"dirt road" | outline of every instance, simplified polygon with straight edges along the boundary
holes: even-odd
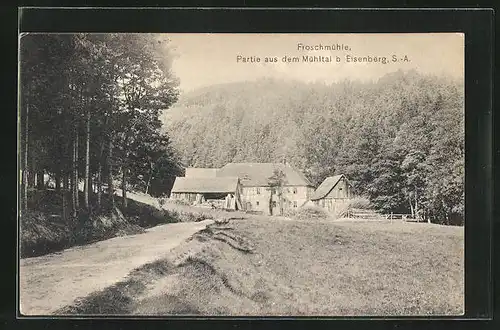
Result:
[[[61,307],[72,303],[76,298],[83,297],[97,290],[101,290],[125,278],[129,272],[138,267],[164,257],[173,248],[177,246],[196,232],[205,228],[213,220],[205,220],[200,222],[180,223],[163,225],[148,229],[146,233],[115,238],[85,246],[75,247],[56,253],[39,257],[20,260],[20,306],[22,315],[47,315]]]

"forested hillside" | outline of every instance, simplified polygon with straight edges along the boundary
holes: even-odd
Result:
[[[367,196],[376,207],[386,212],[403,212],[413,213],[436,222],[449,223],[463,218],[464,198],[464,88],[462,82],[443,77],[425,76],[413,71],[406,72],[398,71],[371,83],[344,81],[332,85],[263,79],[258,81],[215,85],[184,94],[171,110],[163,115],[164,127],[171,136],[174,147],[179,151],[185,166],[219,167],[229,162],[280,162],[285,160],[303,171],[317,185],[327,176],[343,173],[348,176],[357,194]]]

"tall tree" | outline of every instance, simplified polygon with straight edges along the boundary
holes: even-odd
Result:
[[[154,35],[146,34],[52,34],[24,36],[21,41],[21,135],[23,151],[21,155],[22,173],[22,194],[23,208],[27,207],[29,187],[35,188],[35,172],[41,189],[44,174],[55,180],[56,189],[63,189],[61,196],[64,202],[64,190],[69,189],[71,212],[74,217],[78,216],[80,208],[78,183],[83,182],[83,209],[90,211],[94,210],[91,196],[94,190],[98,193],[97,206],[101,206],[103,181],[107,181],[111,202],[113,203],[113,188],[118,168],[122,168],[122,186],[127,187],[127,175],[132,167],[133,156],[141,150],[141,142],[150,140],[152,145],[161,139],[159,132],[161,124],[158,119],[160,112],[168,108],[177,98],[176,81],[169,70],[168,55],[161,40]],[[157,160],[162,151],[146,149],[145,156]],[[143,169],[143,176],[150,175],[151,169]]]
[[[278,199],[279,215],[283,215],[284,209],[284,194],[283,190],[286,183],[286,174],[280,169],[278,168],[273,171],[273,175],[268,178],[268,182],[270,194],[269,203],[269,209],[271,216],[273,213],[273,196],[276,195]]]

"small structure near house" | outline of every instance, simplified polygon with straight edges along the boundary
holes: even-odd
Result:
[[[241,185],[238,177],[233,177],[218,178],[212,177],[177,177],[172,188],[170,197],[174,199],[186,201],[193,205],[201,205],[205,204],[212,205],[219,208],[238,210],[242,210],[241,195]]]
[[[315,205],[323,208],[330,212],[334,212],[340,208],[338,207],[345,207],[351,197],[350,185],[347,179],[344,175],[334,175],[336,176],[327,177],[315,191],[310,199],[314,206]]]

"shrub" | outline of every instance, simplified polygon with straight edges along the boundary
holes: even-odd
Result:
[[[156,207],[129,199],[128,203],[128,207],[123,212],[126,219],[127,219],[132,223],[136,224],[142,227],[149,228],[155,226],[159,224],[166,223],[165,219],[164,212]]]
[[[165,199],[165,204],[169,204],[178,205],[190,206],[192,205],[188,202],[184,200],[172,199],[168,198],[170,199]]]
[[[86,215],[82,213],[78,219],[68,219],[64,220],[59,217],[50,217],[41,212],[28,211],[20,220],[21,224],[20,238],[21,258],[37,256],[67,248],[76,244],[86,244],[99,240],[106,239],[117,236],[140,233],[144,231],[140,226],[129,222],[116,207],[110,214]]]
[[[174,210],[164,210],[164,216],[166,220],[166,222],[170,223],[174,223],[181,222],[180,216],[178,211]]]
[[[180,222],[197,222],[202,221],[208,219],[214,219],[213,215],[208,212],[194,211],[190,211],[175,209],[165,209],[164,212],[164,217],[169,220],[167,222],[175,223]]]
[[[71,235],[69,228],[63,224],[52,221],[42,212],[27,211],[20,219],[21,224],[20,237],[20,253],[22,258],[41,255],[53,250],[59,250],[65,248],[70,245]]]
[[[166,201],[167,200],[163,197],[161,197],[157,199],[158,201],[158,203],[161,209],[163,207]]]
[[[349,200],[349,208],[351,209],[355,208],[356,209],[371,209],[372,207],[371,203],[368,198],[364,197],[356,197]]]
[[[327,211],[320,207],[314,206],[304,206],[295,211],[291,212],[288,216],[299,220],[322,220],[330,218],[331,216]]]

